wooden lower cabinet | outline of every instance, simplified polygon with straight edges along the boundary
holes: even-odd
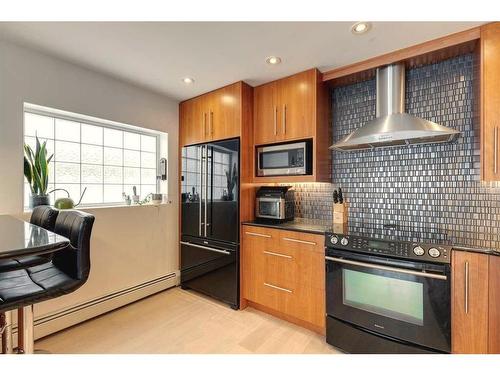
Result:
[[[460,354],[473,354],[500,353],[500,257],[470,252],[454,251],[452,257],[452,352]]]
[[[488,353],[488,255],[479,254],[475,253],[454,251],[452,257],[452,353]]]
[[[488,309],[489,313],[488,322],[488,352],[491,353],[500,354],[500,256],[489,256],[489,298]]]
[[[242,253],[242,293],[244,298],[265,308],[265,312],[270,312],[324,334],[325,322],[325,276],[323,236],[311,234],[250,226],[244,226],[243,230]]]

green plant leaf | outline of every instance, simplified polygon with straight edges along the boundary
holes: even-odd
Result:
[[[29,184],[31,192],[33,193],[33,187],[32,182],[33,180],[32,167],[25,155],[24,157],[24,174]]]
[[[48,167],[46,155],[46,141],[41,145],[40,150],[38,157],[39,169],[40,172],[41,194],[45,194],[47,190],[48,184]]]

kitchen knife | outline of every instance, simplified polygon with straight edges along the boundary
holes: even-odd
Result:
[[[343,194],[341,188],[339,188],[338,197],[339,203],[341,203],[342,205],[343,201]]]
[[[334,190],[333,195],[333,199],[334,203],[338,203],[338,194],[337,190]]]

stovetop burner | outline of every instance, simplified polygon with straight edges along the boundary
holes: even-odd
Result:
[[[328,248],[366,253],[373,255],[385,256],[429,262],[438,263],[449,263],[452,245],[452,241],[447,234],[442,232],[437,228],[426,228],[414,225],[406,225],[403,223],[380,223],[358,222],[354,221],[349,223],[348,227],[340,229],[334,227],[332,232],[327,232],[325,238],[325,246]]]

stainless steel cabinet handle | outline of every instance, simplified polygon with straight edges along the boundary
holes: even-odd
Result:
[[[214,252],[219,253],[225,254],[226,255],[230,255],[231,253],[231,252],[224,250],[217,249],[209,247],[191,243],[190,242],[180,241],[181,244],[184,245],[198,248]]]
[[[274,106],[274,135],[277,135],[277,106]]]
[[[293,291],[289,289],[284,288],[276,286],[272,284],[266,283],[264,283],[265,286],[276,289],[282,291],[284,291],[288,293],[293,293]]]
[[[464,298],[465,298],[464,304],[465,308],[465,313],[468,314],[469,308],[469,263],[467,260],[465,263],[465,294]]]
[[[206,114],[207,113],[203,112],[203,118],[202,123],[203,121],[203,126],[204,136],[208,135],[207,134],[206,118]]]
[[[374,264],[355,261],[339,258],[325,256],[326,260],[344,264],[355,265],[369,268],[389,271],[418,276],[443,280],[447,280],[447,276],[443,275],[422,272],[409,270],[398,268],[379,265]]]
[[[495,126],[494,131],[494,173],[497,174],[498,172],[498,126]]]
[[[283,134],[286,134],[286,104],[284,104],[283,107],[283,115],[282,113],[283,119]]]
[[[309,241],[294,239],[286,237],[283,237],[283,240],[287,241],[300,243],[310,245],[314,245],[312,246],[318,245],[316,244],[318,243]]]
[[[289,259],[293,259],[293,257],[289,255],[282,254],[269,251],[263,251],[264,254],[280,257],[286,258]]]
[[[245,234],[253,236],[268,238],[269,238],[273,237],[270,235],[257,233],[251,232],[246,231]]]
[[[209,113],[209,135],[212,135],[213,137],[213,111],[210,110]]]

